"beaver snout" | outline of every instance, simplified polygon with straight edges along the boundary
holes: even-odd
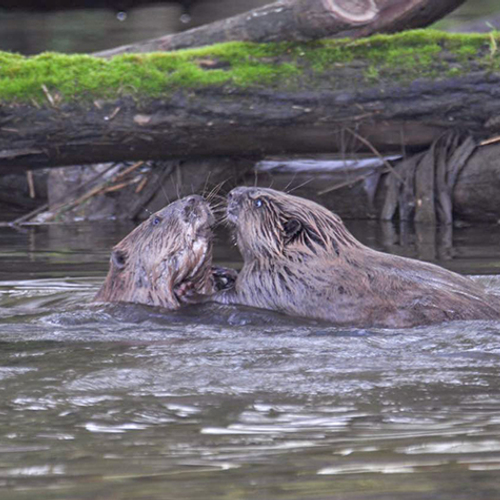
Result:
[[[195,208],[199,205],[204,205],[207,203],[206,202],[202,196],[198,195],[190,195],[184,199],[184,205],[186,209],[191,209],[191,210]]]
[[[228,200],[227,205],[227,214],[229,221],[236,222],[240,211],[241,203],[241,195],[235,194],[232,190],[228,195],[227,200]]]
[[[212,226],[215,222],[213,214],[207,201],[202,196],[196,195],[192,195],[184,198],[184,204],[183,211],[186,222],[197,220],[197,224]]]

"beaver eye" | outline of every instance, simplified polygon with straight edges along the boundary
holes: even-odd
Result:
[[[161,223],[161,218],[159,217],[155,217],[152,222],[153,225],[157,225]]]
[[[260,198],[256,198],[253,203],[256,208],[258,208],[262,207],[263,203],[263,200]]]

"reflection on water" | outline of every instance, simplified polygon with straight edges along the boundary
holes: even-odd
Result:
[[[343,329],[279,317],[253,311],[237,311],[232,314],[208,307],[167,315],[146,307],[90,305],[90,301],[106,271],[109,249],[130,227],[74,225],[68,232],[59,227],[31,228],[22,233],[0,229],[0,451],[0,490],[2,499],[154,499],[262,498],[269,499],[492,499],[500,497],[500,322],[467,322],[397,331]],[[489,273],[498,267],[498,228],[455,230],[451,267]],[[372,246],[383,247],[389,243],[377,225],[356,223],[350,228]],[[219,263],[234,264],[238,255],[221,244],[215,249]],[[500,291],[500,278],[488,274],[477,279]],[[417,246],[398,249],[410,254]],[[398,247],[392,234],[391,246]]]

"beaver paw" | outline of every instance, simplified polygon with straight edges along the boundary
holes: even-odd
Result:
[[[201,303],[206,300],[206,296],[203,295],[196,291],[196,288],[193,282],[186,281],[179,284],[174,287],[174,294],[181,304],[185,305],[189,305]]]
[[[212,267],[212,275],[214,283],[214,287],[215,291],[219,291],[228,290],[234,288],[235,283],[238,273],[236,270],[230,268],[216,267]]]
[[[179,300],[184,296],[188,294],[189,294],[189,292],[193,290],[194,286],[191,282],[183,282],[179,284],[174,286],[174,293]]]

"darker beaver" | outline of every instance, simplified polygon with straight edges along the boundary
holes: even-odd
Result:
[[[234,225],[238,246],[244,259],[244,265],[236,280],[234,289],[216,294],[217,303],[240,304],[279,311],[292,315],[321,319],[344,325],[363,327],[409,327],[453,320],[500,319],[500,299],[487,293],[480,285],[467,278],[429,263],[378,252],[363,245],[350,234],[339,217],[315,202],[269,189],[250,187],[238,187],[228,194],[227,218]]]
[[[170,309],[176,309],[180,307],[183,295],[188,293],[209,295],[229,285],[228,281],[234,281],[234,276],[225,270],[212,268],[212,228],[214,218],[208,202],[198,195],[192,195],[174,202],[154,214],[136,228],[113,248],[110,261],[110,269],[103,285],[94,300],[108,302],[130,302],[164,307]]]

